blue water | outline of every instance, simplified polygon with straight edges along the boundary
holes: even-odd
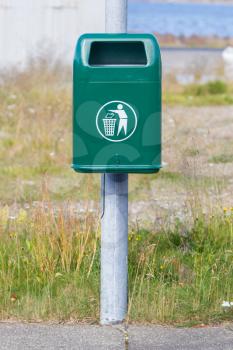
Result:
[[[206,36],[233,37],[233,5],[228,5],[216,4],[212,5],[208,4],[186,4],[164,3],[159,3],[137,2],[132,1],[129,5],[129,30],[135,32],[156,32],[162,34],[173,34],[178,36],[182,35],[189,36],[193,35]]]

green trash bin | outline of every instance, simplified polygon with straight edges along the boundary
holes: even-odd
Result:
[[[159,46],[154,36],[150,34],[84,34],[78,41],[75,53],[73,71],[73,162],[72,166],[77,172],[141,173],[151,173],[158,172],[161,167],[161,58]]]

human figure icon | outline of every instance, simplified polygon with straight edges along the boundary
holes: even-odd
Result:
[[[117,106],[117,110],[109,110],[109,111],[114,113],[118,115],[119,117],[119,123],[117,136],[118,136],[123,128],[125,135],[127,134],[127,131],[128,117],[124,109],[122,104],[118,104]]]

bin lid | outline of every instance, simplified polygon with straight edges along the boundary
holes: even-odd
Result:
[[[77,43],[74,60],[74,78],[76,78],[75,74],[78,74],[78,79],[92,82],[103,81],[132,81],[161,81],[161,57],[159,45],[155,37],[151,34],[130,34],[85,34],[80,37]]]

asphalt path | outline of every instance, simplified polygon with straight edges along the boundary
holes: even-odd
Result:
[[[59,325],[35,324],[0,323],[0,350],[19,350],[36,349],[57,350],[61,349],[74,350],[78,350],[82,349],[89,350],[150,350],[154,349],[169,350],[233,350],[233,325],[227,325],[216,327],[192,328],[177,328],[157,326],[130,326],[127,328],[121,326],[107,327],[80,325]]]
[[[187,76],[198,74],[205,76],[207,80],[211,78],[216,77],[222,78],[222,71],[219,67],[224,67],[224,62],[222,56],[223,49],[197,48],[173,48],[165,47],[161,49],[162,58],[163,74],[174,74],[189,75]]]

